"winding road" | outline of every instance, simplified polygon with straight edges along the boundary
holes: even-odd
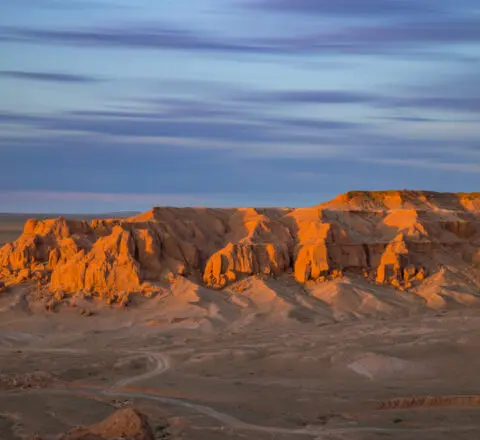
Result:
[[[170,369],[170,362],[169,358],[165,355],[160,353],[146,352],[135,352],[135,355],[144,355],[147,359],[155,367],[150,371],[148,371],[142,374],[123,379],[119,381],[113,385],[112,389],[119,389],[128,385],[139,382],[144,380],[149,379],[162,374]]]
[[[83,387],[76,387],[75,390],[63,389],[49,389],[41,390],[53,393],[66,393],[70,394],[78,391],[96,396],[109,395],[120,397],[136,399],[145,399],[160,402],[169,405],[183,407],[216,420],[228,427],[233,429],[269,433],[273,434],[304,435],[314,437],[318,436],[321,432],[325,432],[325,428],[315,426],[295,429],[258,425],[245,422],[233,416],[216,410],[210,407],[192,403],[182,399],[167,397],[155,394],[153,390],[150,391],[129,389],[102,389]]]
[[[40,389],[35,391],[41,393],[71,395],[112,396],[135,399],[145,399],[173,406],[182,407],[215,420],[230,429],[241,431],[255,432],[283,436],[304,436],[319,440],[330,438],[343,438],[343,435],[363,433],[387,433],[391,434],[394,430],[390,428],[380,428],[372,426],[346,426],[328,427],[324,425],[312,425],[296,428],[260,425],[246,422],[226,413],[217,410],[211,407],[191,402],[181,398],[168,397],[155,389],[130,387],[131,385],[160,375],[171,369],[171,362],[168,356],[162,353],[141,351],[115,351],[129,355],[122,360],[128,361],[143,355],[154,368],[146,372],[122,379],[109,387],[84,384],[57,384],[49,388]],[[395,399],[383,402],[375,409],[384,410],[402,408],[421,408],[439,406],[478,406],[480,402],[480,396],[453,396],[441,400],[427,398]],[[402,432],[409,432],[419,434],[427,432],[465,431],[476,427],[461,426],[454,428],[435,427],[431,428],[402,428]],[[82,353],[86,351],[73,349],[30,349],[36,351],[74,353]]]

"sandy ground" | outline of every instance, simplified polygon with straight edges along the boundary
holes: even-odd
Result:
[[[480,439],[480,316],[477,309],[468,308],[395,315],[353,318],[342,321],[318,320],[271,319],[281,314],[284,306],[277,298],[269,300],[267,291],[260,294],[261,313],[254,318],[245,311],[234,325],[218,325],[220,311],[225,322],[232,312],[227,304],[205,306],[209,316],[191,314],[165,324],[163,313],[167,308],[180,310],[188,304],[169,299],[141,301],[124,310],[91,305],[94,316],[81,316],[76,309],[61,308],[55,313],[34,309],[21,289],[0,297],[0,439],[19,440],[36,433],[49,440],[75,426],[94,423],[110,415],[114,407],[135,406],[148,415],[158,439],[366,439]],[[191,302],[193,293],[189,291],[181,297]]]

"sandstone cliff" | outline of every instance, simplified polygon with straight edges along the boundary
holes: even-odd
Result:
[[[283,208],[256,209],[154,208],[149,212],[126,219],[98,220],[90,222],[56,219],[42,221],[28,220],[20,238],[0,249],[0,282],[10,285],[33,280],[37,283],[47,285],[51,292],[73,293],[77,291],[111,297],[129,293],[154,292],[162,282],[180,275],[214,288],[222,288],[243,277],[251,275],[274,277],[291,273],[299,283],[332,279],[347,273],[360,274],[373,283],[389,284],[403,290],[411,289],[428,277],[440,272],[443,267],[450,266],[462,271],[466,281],[478,286],[480,268],[480,193],[458,194],[411,191],[390,191],[386,192],[351,192],[315,207],[295,209]]]

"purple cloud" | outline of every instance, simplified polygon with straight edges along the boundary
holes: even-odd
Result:
[[[15,0],[15,7],[30,8],[28,9],[34,8],[52,10],[72,10],[97,9],[113,8],[117,9],[123,6],[117,2],[101,0],[69,0],[68,2],[61,0]]]
[[[56,30],[21,28],[0,28],[0,41],[31,42],[93,47],[120,47],[154,49],[187,50],[229,52],[267,52],[274,49],[254,42],[229,42],[224,39],[216,38],[160,25],[155,27],[147,26],[140,26],[121,28],[96,28],[81,30]]]
[[[321,90],[292,90],[288,91],[268,92],[260,94],[247,96],[244,99],[248,101],[258,102],[273,103],[308,104],[341,104],[364,103],[372,102],[378,100],[378,96],[372,95],[365,93],[345,91]]]
[[[444,119],[432,118],[421,117],[409,116],[393,116],[389,117],[381,117],[376,119],[384,120],[388,120],[404,122],[412,122],[416,123],[416,122],[420,123],[427,122],[444,123],[445,121]]]
[[[197,100],[192,102],[194,113],[185,119],[184,114],[190,114],[186,101],[181,101],[180,112],[174,105],[165,111],[156,113],[154,109],[145,112],[117,111],[79,111],[44,116],[12,113],[0,113],[0,123],[17,123],[52,132],[71,132],[115,136],[123,138],[143,137],[177,139],[183,142],[209,141],[223,143],[239,142],[260,143],[318,141],[322,135],[331,131],[340,132],[346,130],[361,128],[361,124],[355,124],[348,121],[306,118],[274,118],[244,110],[230,111],[223,114],[221,108],[216,108],[214,103],[204,102],[205,114],[200,113]],[[211,114],[217,114],[220,118],[211,118]]]
[[[367,104],[379,108],[409,108],[423,110],[444,110],[458,112],[480,112],[480,93],[476,82],[467,82],[461,87],[453,87],[448,84],[433,85],[423,91],[418,91],[418,96],[412,97],[403,97],[351,91],[311,90],[293,90],[252,93],[234,98],[241,102],[272,104],[279,103],[286,105],[309,104],[313,105],[352,104]],[[402,120],[421,122],[429,122],[436,120],[429,117],[407,117]]]
[[[375,44],[380,45],[418,43],[471,43],[480,41],[480,17],[478,18],[452,19],[433,21],[414,22],[389,26],[377,26],[356,28],[350,29],[345,32],[338,35],[338,40],[351,41],[356,41],[360,44]]]
[[[76,117],[111,118],[143,119],[157,118],[160,116],[158,112],[152,112],[130,111],[108,110],[74,110],[67,113],[67,115]]]
[[[29,80],[42,81],[60,83],[92,83],[101,81],[101,80],[90,76],[82,75],[61,73],[45,72],[32,72],[26,71],[8,70],[0,71],[0,76],[3,77],[18,79]]]
[[[477,94],[469,97],[429,97],[407,98],[392,99],[392,100],[387,99],[380,105],[391,107],[404,108],[408,107],[413,108],[434,109],[441,110],[471,112],[477,113],[480,112],[480,99],[478,91]]]
[[[435,12],[438,8],[433,7],[429,1],[405,0],[337,0],[333,1],[311,0],[254,0],[247,3],[247,6],[272,11],[295,12],[309,14],[361,16],[404,15],[415,15]]]
[[[67,45],[77,47],[119,47],[158,50],[175,50],[209,52],[283,54],[310,53],[326,54],[339,53],[375,53],[390,54],[393,50],[410,49],[419,50],[430,46],[480,42],[480,18],[474,15],[469,17],[456,17],[428,20],[419,20],[386,25],[372,25],[344,27],[334,32],[323,32],[306,35],[288,36],[280,38],[241,38],[231,39],[159,25],[157,26],[135,25],[127,27],[105,27],[87,29],[59,30],[5,27],[0,28],[0,41],[10,41],[30,43]]]
[[[1,112],[0,110],[0,124],[3,123],[11,123],[30,124],[34,124],[38,122],[38,118],[37,117],[25,114],[6,112]]]

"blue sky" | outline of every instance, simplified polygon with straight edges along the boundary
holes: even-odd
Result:
[[[352,189],[423,189],[443,191],[480,191],[480,5],[475,0],[130,0],[4,0],[0,19],[0,142],[2,170],[0,174],[0,212],[98,212],[148,209],[153,205],[206,205],[210,206],[267,205],[298,206],[315,204]]]

